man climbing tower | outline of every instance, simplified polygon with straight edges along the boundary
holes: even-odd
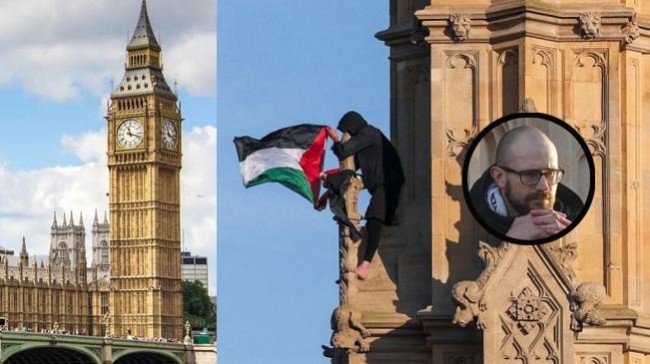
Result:
[[[361,170],[363,183],[372,196],[365,214],[367,235],[366,250],[363,259],[356,269],[357,277],[362,280],[367,278],[369,267],[378,246],[383,225],[392,225],[398,205],[401,187],[404,182],[404,176],[400,160],[396,149],[380,130],[368,124],[358,112],[350,111],[341,118],[337,127],[341,131],[350,135],[350,140],[341,142],[335,130],[328,128],[328,133],[335,142],[331,149],[340,161],[353,155],[355,159],[355,166]]]

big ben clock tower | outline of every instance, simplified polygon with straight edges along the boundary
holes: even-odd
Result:
[[[151,337],[182,337],[182,301],[180,255],[180,180],[181,158],[181,116],[176,97],[166,82],[162,72],[161,49],[154,35],[148,16],[145,0],[143,0],[137,27],[127,47],[127,58],[124,77],[112,93],[107,117],[108,125],[108,164],[110,179],[110,275],[111,285],[110,302],[111,332],[115,335],[127,335],[130,329],[131,335]]]

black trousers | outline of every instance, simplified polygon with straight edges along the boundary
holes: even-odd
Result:
[[[398,205],[401,185],[380,185],[370,191],[372,196],[368,207],[366,211],[365,217],[367,221],[366,226],[367,234],[366,251],[364,255],[364,260],[371,262],[378,247],[379,242],[383,225],[392,225]]]

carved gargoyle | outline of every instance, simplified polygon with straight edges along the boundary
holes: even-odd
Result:
[[[472,322],[477,318],[477,328],[484,329],[485,327],[480,317],[481,310],[480,309],[481,304],[480,301],[482,299],[484,292],[477,282],[473,281],[462,281],[455,284],[452,289],[452,296],[457,305],[454,317],[452,323],[457,324],[463,328]]]
[[[449,19],[449,27],[452,37],[455,41],[460,42],[468,39],[471,29],[471,22],[470,18],[466,15],[460,14],[452,14]]]
[[[592,12],[588,12],[580,14],[579,19],[579,23],[583,39],[593,39],[600,35],[601,21],[601,17],[599,14]]]
[[[584,324],[601,326],[600,325],[605,325],[606,321],[596,309],[606,296],[606,292],[605,288],[602,284],[593,282],[587,282],[579,285],[569,296],[571,307],[572,315],[571,330],[578,332],[582,330]]]
[[[640,35],[640,28],[638,24],[636,13],[631,20],[621,30],[621,32],[624,36],[623,44],[626,46],[632,44]]]
[[[365,339],[370,335],[369,331],[361,324],[361,313],[356,310],[349,304],[343,304],[334,310],[332,315],[331,322],[333,332],[331,340],[331,344],[334,349],[347,349],[347,351],[368,352],[369,346]]]
[[[462,281],[455,284],[452,289],[452,297],[456,304],[456,310],[452,323],[465,327],[476,319],[476,327],[481,330],[486,328],[481,316],[482,312],[485,311],[485,306],[482,300],[484,293],[483,287],[498,265],[511,245],[505,242],[497,248],[491,246],[483,241],[479,241],[479,246],[478,255],[485,264],[485,268],[476,280],[472,281]]]

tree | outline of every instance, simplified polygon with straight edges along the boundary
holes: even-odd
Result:
[[[211,301],[207,290],[200,281],[182,281],[183,295],[183,311],[184,321],[189,321],[189,322],[193,329],[201,329],[206,327],[210,330],[216,330],[216,307]]]

